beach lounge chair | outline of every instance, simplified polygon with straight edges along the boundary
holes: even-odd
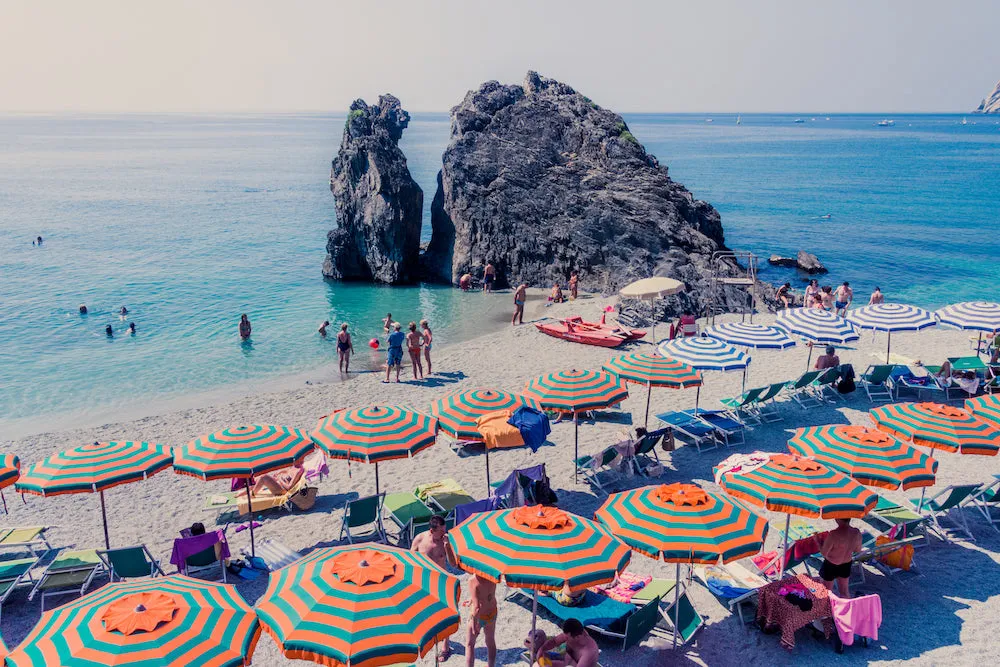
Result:
[[[1000,531],[1000,517],[994,517],[991,510],[1000,509],[1000,475],[994,475],[995,481],[981,488],[964,502],[963,506],[972,506],[982,514],[990,525],[996,530]]]
[[[491,484],[491,494],[497,497],[502,507],[509,508],[537,504],[546,499],[536,498],[536,483],[543,483],[547,478],[545,464],[539,464],[531,467],[514,470],[507,478]]]
[[[45,611],[47,598],[76,594],[81,596],[86,592],[95,577],[105,569],[96,549],[80,550],[64,551],[58,554],[43,571],[27,598],[32,601],[37,593],[41,593],[41,610]]]
[[[814,383],[824,371],[815,370],[806,372],[796,380],[786,384],[786,391],[791,399],[804,409],[821,405],[822,399],[817,396],[815,392]]]
[[[865,584],[865,571],[863,566],[867,565],[876,569],[888,577],[893,577],[905,571],[903,569],[891,566],[885,561],[886,557],[898,550],[907,546],[916,547],[917,543],[925,539],[920,536],[912,536],[877,544],[877,536],[871,535],[866,535],[862,544],[862,551],[854,555],[852,559],[852,573],[859,572],[858,584]],[[909,572],[918,575],[915,566],[911,563]]]
[[[314,505],[318,492],[318,487],[311,486],[304,475],[294,486],[285,493],[277,496],[273,495],[266,489],[257,494],[252,494],[252,508],[254,513],[280,508],[290,512],[294,509],[308,510]],[[234,511],[240,516],[245,516],[249,514],[250,510],[245,490],[209,495],[206,499],[205,509],[220,512]]]
[[[668,429],[664,428],[656,431],[649,432],[636,444],[632,459],[632,464],[637,472],[644,476],[651,476],[653,470],[662,470],[662,464],[659,458],[656,450],[662,441]]]
[[[385,494],[379,494],[346,501],[343,512],[342,527],[339,539],[343,540],[346,536],[348,542],[352,544],[356,538],[377,537],[377,542],[386,543],[386,537],[382,521],[382,505]]]
[[[727,448],[745,444],[745,433],[748,427],[743,423],[732,418],[724,411],[701,411],[697,412],[697,418],[705,422],[714,428],[717,436],[721,435]],[[692,417],[696,416],[693,410],[685,410],[684,413]]]
[[[682,411],[672,411],[656,415],[657,419],[672,427],[677,438],[694,445],[700,453],[705,449],[714,449],[725,442],[725,436],[715,427],[706,421],[700,418],[700,410],[697,417],[690,413]]]
[[[17,587],[35,583],[31,573],[32,568],[38,564],[40,558],[36,556],[21,558],[0,560],[0,614],[2,614],[2,606]]]
[[[981,488],[981,484],[969,484],[965,485],[951,485],[943,489],[933,497],[925,498],[922,503],[918,497],[910,500],[918,512],[925,514],[937,530],[942,539],[949,540],[949,533],[940,523],[941,519],[948,518],[958,532],[967,536],[971,541],[975,541],[961,507],[964,502]]]
[[[435,514],[417,496],[410,492],[395,492],[384,495],[383,504],[383,510],[391,522],[397,527],[396,536],[397,546],[410,547],[413,537],[427,529],[430,519]]]
[[[50,526],[28,526],[22,527],[0,528],[0,549],[7,550],[27,551],[37,557],[44,557],[52,548],[44,535]]]
[[[635,605],[622,602],[588,590],[582,602],[573,606],[565,606],[558,603],[553,596],[539,595],[537,605],[562,623],[570,618],[578,619],[584,627],[597,634],[620,641],[623,651],[641,642],[657,625],[659,618],[658,608],[660,598],[655,598],[637,609]],[[524,592],[519,593],[528,599],[528,594]]]
[[[728,564],[708,566],[704,565],[694,566],[694,573],[710,592],[726,604],[731,611],[735,610],[742,625],[754,621],[754,615],[744,616],[744,606],[755,603],[758,589],[767,584],[768,580],[762,576],[752,572],[738,562]]]
[[[214,537],[209,537],[207,533],[203,535],[192,536],[189,530],[184,530],[180,538],[175,538],[171,562],[178,567],[179,572],[187,576],[198,577],[217,568],[221,571],[221,579],[224,584],[227,580],[226,569],[223,559],[228,556],[228,544],[223,530],[214,530]],[[199,551],[191,552],[205,544],[206,540],[213,540],[212,544]],[[216,548],[220,543],[223,545],[221,559]],[[198,540],[193,543],[189,540]]]
[[[841,374],[840,367],[825,368],[813,383],[813,389],[818,399],[825,402],[833,402],[845,400],[838,390],[837,385]]]
[[[870,365],[865,372],[861,374],[859,380],[868,397],[871,402],[882,401],[890,401],[894,400],[892,391],[891,378],[893,372],[896,367],[894,364],[880,364],[878,365]]]
[[[924,529],[929,521],[927,517],[912,510],[897,504],[880,495],[878,495],[876,507],[864,517],[864,521],[878,530],[880,535],[896,535],[903,537],[918,535],[923,538],[923,546],[927,544],[927,536]]]
[[[426,503],[428,507],[437,512],[445,515],[446,521],[454,522],[454,509],[460,505],[475,501],[476,499],[466,492],[456,480],[448,478],[438,482],[419,486],[414,490],[414,494]]]
[[[607,495],[609,491],[604,487],[609,487],[620,479],[619,473],[613,466],[619,458],[619,451],[613,446],[609,446],[595,457],[587,455],[578,458],[575,462],[578,474],[583,476],[586,481],[597,490]]]
[[[677,637],[679,645],[686,644],[703,625],[704,621],[695,609],[683,587],[677,593],[676,604],[674,590],[679,584],[674,580],[654,578],[651,582],[634,594],[632,598],[632,603],[646,608],[656,600],[659,614],[665,625],[664,628],[654,627],[651,634],[672,640],[675,622],[675,607],[677,619]]]
[[[164,574],[157,560],[152,555],[145,545],[105,550],[98,550],[98,554],[108,570],[111,581],[135,578],[160,576]]]
[[[723,399],[720,401],[734,418],[746,424],[750,422],[759,423],[763,420],[759,415],[758,404],[760,398],[770,387],[758,387],[746,391],[738,397]]]
[[[766,386],[758,399],[758,416],[763,422],[772,423],[784,420],[783,419],[778,408],[776,399],[785,389],[786,383],[781,382]]]

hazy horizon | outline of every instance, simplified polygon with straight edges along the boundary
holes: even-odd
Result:
[[[972,0],[943,7],[927,0],[908,3],[847,1],[824,6],[780,0],[765,3],[719,2],[708,5],[634,0],[614,3],[514,0],[503,6],[445,0],[422,3],[384,2],[372,7],[358,3],[306,1],[277,5],[259,0],[178,1],[160,6],[116,0],[45,0],[0,5],[1,113],[343,113],[356,97],[372,102],[380,93],[393,92],[411,112],[446,112],[483,81],[520,82],[529,68],[567,83],[599,104],[623,113],[788,113],[817,114],[872,113],[970,113],[1000,78],[991,32],[1000,21],[1000,3]]]

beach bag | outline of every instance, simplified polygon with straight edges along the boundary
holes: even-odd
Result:
[[[900,569],[904,571],[910,571],[914,554],[914,548],[912,544],[906,544],[880,558],[880,561],[890,567]],[[893,540],[887,536],[880,536],[876,538],[876,545],[886,544]]]
[[[555,506],[557,503],[557,494],[551,489],[549,478],[545,475],[543,478],[532,482],[531,494],[534,500],[538,504],[548,506]]]
[[[853,367],[851,364],[842,364],[839,369],[840,371],[841,379],[837,385],[837,391],[841,394],[853,393],[856,390],[855,375]]]
[[[675,438],[672,429],[668,428],[664,434],[661,443],[661,449],[666,452],[672,452],[676,450]]]

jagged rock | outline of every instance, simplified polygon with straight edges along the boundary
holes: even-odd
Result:
[[[564,84],[529,71],[522,85],[503,85],[493,80],[468,93],[462,102],[451,110],[451,134],[432,207],[432,239],[422,263],[426,277],[455,283],[464,272],[479,275],[488,260],[497,267],[499,287],[523,282],[540,287],[566,281],[573,269],[579,271],[581,288],[609,293],[638,278],[661,274],[684,281],[688,289],[683,300],[700,312],[707,305],[711,254],[725,245],[719,212],[668,177],[668,170],[643,148],[619,115],[601,107]],[[724,286],[722,302],[745,303],[746,291]]]
[[[984,99],[974,113],[1000,113],[1000,82],[998,82],[996,86],[988,97]]]
[[[790,268],[797,268],[797,259],[795,258],[773,254],[769,257],[768,261],[769,265]]]
[[[828,269],[822,264],[816,256],[803,250],[799,250],[797,254],[796,261],[797,268],[809,274],[823,274],[828,273]]]
[[[351,105],[337,157],[333,160],[330,186],[335,199],[338,228],[328,233],[326,260],[322,272],[326,277],[345,280],[367,280],[391,284],[413,282],[419,278],[419,251],[423,193],[411,176],[398,142],[409,121],[409,115],[393,95],[382,95],[376,105],[369,106],[360,98]]]

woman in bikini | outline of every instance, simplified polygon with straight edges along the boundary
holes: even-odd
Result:
[[[432,374],[431,350],[432,348],[433,335],[427,319],[422,319],[420,322],[424,344],[424,357],[427,367],[427,374]]]
[[[351,335],[348,331],[348,323],[343,323],[340,331],[337,336],[337,346],[339,358],[340,371],[344,373],[349,372],[349,362],[351,353],[353,353],[353,347]]]
[[[423,371],[421,359],[421,349],[423,342],[423,336],[416,330],[417,324],[411,321],[408,327],[410,332],[406,334],[406,342],[413,367],[414,380],[423,379]]]

